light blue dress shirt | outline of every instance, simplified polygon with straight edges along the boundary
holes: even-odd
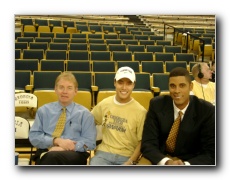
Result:
[[[84,152],[88,150],[93,150],[96,146],[96,129],[95,125],[94,118],[88,109],[76,103],[72,102],[71,104],[66,107],[66,121],[64,130],[62,134],[61,138],[66,139],[70,139],[76,141],[75,151]],[[53,146],[53,139],[52,134],[55,128],[57,122],[62,111],[62,107],[59,102],[51,102],[53,103],[46,104],[39,108],[37,111],[34,123],[30,130],[29,139],[32,145],[38,148],[43,149],[48,148]]]

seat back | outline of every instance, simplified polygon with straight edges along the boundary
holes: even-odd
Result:
[[[148,35],[141,35],[143,34],[140,35],[136,34],[135,36],[134,34],[134,39],[136,39],[140,41],[141,40],[148,40],[149,36],[148,38]]]
[[[172,41],[168,40],[156,40],[156,45],[164,45],[162,46],[168,45],[172,45]]]
[[[163,53],[164,49],[163,50],[163,45],[146,45],[146,52],[153,52],[151,53],[159,52]]]
[[[173,69],[177,67],[182,67],[186,69],[187,69],[187,62],[185,61],[176,62],[170,61],[165,61],[165,72],[169,72]]]
[[[103,39],[103,38],[102,34],[87,34],[89,40],[90,39]]]
[[[153,95],[162,95],[169,94],[169,74],[163,73],[153,73],[152,76],[152,81],[153,87],[157,87],[160,88],[160,93],[158,94],[153,93],[155,94]]]
[[[134,38],[133,34],[119,34],[119,38],[123,40],[126,39],[133,40]]]
[[[188,66],[190,62],[195,62],[195,57],[193,53],[176,53],[175,56],[175,61],[178,61],[176,62],[181,61],[186,61]]]
[[[93,97],[92,93],[91,88],[93,82],[92,81],[92,74],[89,72],[75,72],[73,71],[72,73],[76,78],[78,82],[78,90],[77,94],[74,98],[74,100],[75,102],[80,104],[84,106],[88,109],[91,110],[93,103]]]
[[[172,46],[166,45],[165,47],[165,51],[166,53],[171,52],[175,54],[176,53],[182,53],[182,46]]]
[[[55,19],[50,19],[49,21],[48,19],[49,25],[55,27],[53,26],[57,26],[61,27],[62,25],[62,21],[60,20],[55,20],[57,19],[53,20]]]
[[[52,50],[68,50],[68,43],[52,43],[52,41],[49,45],[49,49]]]
[[[69,50],[69,58],[68,56],[69,60],[84,60],[89,61],[89,51],[85,50],[80,51],[82,50]]]
[[[39,60],[37,59],[16,59],[15,62],[15,70],[28,70],[32,72],[36,70],[38,71],[39,69]]]
[[[44,59],[44,50],[40,49],[24,49],[23,52],[23,59],[37,59],[39,60]]]
[[[21,59],[21,54],[22,50],[20,49],[15,49],[15,59]]]
[[[64,33],[64,27],[55,26],[52,28],[52,32],[55,33]]]
[[[102,25],[102,28],[103,32],[112,33],[114,33],[114,29],[113,26],[109,25]]]
[[[118,33],[119,34],[126,34],[127,32],[126,27],[124,26],[114,26],[114,31]]]
[[[103,100],[103,99],[107,97],[115,94],[116,93],[114,85],[115,72],[110,72],[112,73],[107,72],[103,73],[96,72],[95,74],[94,72],[94,85],[98,87],[98,92],[95,97],[96,104]]]
[[[56,38],[71,38],[71,37],[70,33],[56,33],[55,39]]]
[[[162,62],[169,61],[174,61],[174,54],[172,53],[164,53],[156,52],[155,55],[155,61],[164,61]]]
[[[117,69],[121,68],[119,67],[127,66],[133,69],[135,71],[133,72],[138,72],[139,74],[140,70],[140,66],[138,61],[133,62],[135,61],[117,61]]]
[[[91,44],[93,43],[89,44],[89,50],[92,51],[107,51],[107,45],[105,44],[93,44],[95,43]]]
[[[17,42],[25,42],[29,43],[30,42],[34,42],[34,37],[18,37],[17,40]],[[37,38],[37,37],[36,36],[36,38]]]
[[[24,71],[19,70],[15,70],[15,93],[18,92],[25,92],[25,86],[27,85],[31,85],[31,71],[27,70],[22,70]]]
[[[64,28],[65,26],[68,27],[75,27],[75,22],[73,21],[64,21],[66,20],[62,21]]]
[[[38,32],[51,32],[50,27],[48,26],[39,26],[38,28]]]
[[[132,39],[123,39],[123,44],[127,45],[125,46],[130,45],[138,45],[138,40]]]
[[[153,61],[153,53],[151,52],[134,52],[134,61],[139,61],[141,63],[143,61]]]
[[[93,61],[92,64],[92,71],[95,72],[115,72],[116,70],[116,66],[114,61]]]
[[[53,59],[56,60],[66,60],[67,58],[67,51],[65,50],[47,50],[46,53],[46,59],[49,60]]]
[[[57,77],[57,76],[61,74],[61,71],[34,71],[33,74],[33,79],[34,91],[39,90],[53,90],[55,86],[55,81]]]
[[[53,38],[53,42],[60,43],[69,43],[69,38]]]
[[[147,45],[155,45],[155,41],[153,40],[139,40],[140,45],[145,45],[145,49]]]
[[[86,43],[69,43],[69,50],[83,50],[87,51],[88,49],[88,44]]]
[[[154,73],[164,73],[164,62],[162,61],[143,61],[141,62],[142,66],[142,72],[147,72],[151,74]]]
[[[71,38],[70,41],[70,43],[87,43],[87,38]]]
[[[110,51],[91,51],[91,55],[90,58],[91,56],[91,61],[98,61],[96,60],[102,61],[100,60],[106,61],[110,61],[111,60],[111,56]]]
[[[80,24],[76,24],[76,27],[77,31],[84,32],[88,32],[89,31],[88,26],[89,25]]]
[[[28,139],[29,135],[30,126],[29,121],[24,118],[17,116],[15,116],[15,139]],[[14,145],[17,147],[17,144]]]
[[[131,96],[136,100],[148,111],[149,105],[150,100],[154,97],[152,91],[151,92],[150,78],[150,74],[148,73],[136,73],[136,79],[135,86],[132,92]]]
[[[24,32],[24,37],[34,37],[34,38],[39,36],[38,32]]]
[[[37,108],[38,99],[37,98],[34,94],[30,93],[16,93],[15,96],[15,107],[24,107],[33,108]]]
[[[49,24],[47,19],[35,19],[35,25],[38,26],[48,26]]]
[[[66,66],[66,71],[83,71],[90,72],[91,70],[90,65],[90,61],[80,60],[68,60]]]
[[[40,63],[40,70],[43,71],[60,71],[64,72],[65,70],[65,61],[63,60],[41,60]]]
[[[29,44],[29,48],[32,49],[40,49],[44,50],[44,53],[48,48],[48,42],[30,42]]]
[[[107,39],[105,40],[107,45],[112,44],[122,44],[122,40],[120,39]]]
[[[132,53],[130,52],[117,51],[113,51],[112,53],[113,61],[132,61]]]
[[[15,42],[15,49],[20,49],[21,50],[29,48],[28,47],[28,43],[26,42]]]
[[[86,35],[88,34],[77,33],[73,33],[71,38],[85,38],[86,40],[87,36]]]
[[[150,35],[149,38],[151,40],[156,40],[154,41],[159,40],[164,40],[164,36],[152,35]]]
[[[24,118],[19,116],[15,116],[15,151],[16,151],[20,154],[30,154],[29,161],[29,165],[31,165],[32,160],[32,156],[35,152],[35,150],[33,150],[33,145],[30,143],[29,138],[30,124],[28,120]],[[29,150],[25,150],[25,148],[30,148]]]
[[[122,44],[109,44],[108,46],[108,50],[111,52],[116,51],[126,51],[126,45]]]
[[[118,39],[118,35],[116,34],[104,34],[104,39]]]
[[[128,51],[131,51],[132,53],[137,52],[145,52],[145,46],[143,45],[127,45]]]
[[[35,42],[45,42],[49,43],[52,42],[52,37],[36,37],[35,40]]]
[[[24,28],[24,33],[27,32],[36,32],[36,29],[34,25],[25,25]]]
[[[40,32],[40,37],[49,37],[53,39],[55,36],[56,35],[52,32]]]

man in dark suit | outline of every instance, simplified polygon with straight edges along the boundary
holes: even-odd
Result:
[[[195,96],[189,94],[193,87],[189,73],[185,68],[178,67],[171,71],[169,77],[169,87],[170,95],[156,97],[151,100],[148,112],[147,114],[143,131],[142,143],[141,147],[142,157],[137,165],[149,164],[156,165],[215,165],[215,107],[210,103]],[[166,150],[166,142],[175,119],[176,119],[180,110],[183,114],[176,140],[175,149],[172,153]]]

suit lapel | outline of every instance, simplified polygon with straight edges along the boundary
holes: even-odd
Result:
[[[179,150],[183,147],[187,140],[186,136],[189,132],[193,128],[195,124],[196,114],[194,110],[194,104],[191,98],[190,99],[190,103],[184,115],[182,122],[181,122],[177,138],[176,146],[175,151]]]

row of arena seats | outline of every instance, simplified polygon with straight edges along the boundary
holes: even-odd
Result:
[[[131,31],[131,34],[120,33],[120,34],[115,33],[107,34],[103,33],[99,34],[87,33],[67,33],[55,32],[57,33],[51,32],[23,32],[25,33],[19,32],[15,32],[15,39],[16,41],[18,37],[42,37],[61,38],[83,38],[88,39],[92,38],[101,39],[128,39],[155,40],[161,40],[165,37],[161,37],[163,35],[155,34],[155,32],[149,31]],[[195,33],[185,32],[188,33],[192,36],[201,37],[208,37],[215,38],[215,32],[211,33]],[[179,34],[183,35],[183,32],[177,31],[176,30],[176,35]],[[156,37],[156,36],[160,36],[160,37]]]
[[[130,51],[135,52],[133,51],[144,52],[169,52],[180,53],[184,50],[182,45],[172,45],[172,41],[168,40],[134,40],[114,40],[110,39],[105,42],[103,40],[97,39],[90,39],[88,43],[85,39],[77,39],[76,38],[77,42],[73,41],[76,39],[71,39],[71,42],[65,41],[65,39],[61,38],[62,39],[56,38],[53,40],[56,42],[44,42],[49,39],[44,38],[46,39],[42,41],[40,41],[30,42],[28,38],[27,40],[29,41],[23,41],[15,42],[15,49],[34,49],[53,50],[79,50],[100,51]],[[214,50],[215,48],[215,42],[210,42],[210,44],[205,42],[205,46],[206,45],[211,45]],[[161,47],[158,51],[154,51],[153,47]]]
[[[112,33],[122,33],[127,34],[132,32],[130,31],[138,31],[138,34],[142,32],[143,31],[151,31],[151,28],[146,27],[145,25],[139,26],[135,26],[131,24],[124,25],[120,24],[106,24],[100,25],[96,23],[92,24],[82,24],[82,21],[79,25],[79,22],[69,21],[58,22],[56,21],[52,24],[49,23],[48,20],[41,20],[41,19],[38,21],[44,21],[39,24],[39,22],[28,22],[21,22],[21,31],[24,32],[56,32],[77,33],[107,33],[105,34]],[[32,21],[32,19],[25,19],[28,21]],[[35,21],[38,20],[39,19],[35,19]]]
[[[106,97],[115,94],[114,82],[115,72],[94,72],[96,73],[88,72],[78,72],[72,71],[78,81],[79,86],[77,95],[74,99],[74,101],[84,106],[90,110],[96,104]],[[30,71],[19,71],[15,70],[15,93],[24,92],[30,92],[37,96],[38,100],[38,108],[48,102],[56,101],[57,97],[54,91],[54,85],[56,77],[63,72],[59,71],[34,71],[33,73]],[[136,73],[136,83],[132,95],[135,99],[147,109],[149,104],[149,100],[155,96],[159,95],[168,94],[168,73],[152,73],[154,74],[146,73]]]
[[[177,28],[185,29],[186,31],[195,32],[213,32],[213,31],[215,28],[215,21],[216,23],[215,15],[168,15],[139,15],[139,17],[143,23],[149,27],[160,30],[163,30],[164,28],[164,24],[168,24],[172,25]]]
[[[140,45],[140,40],[144,40],[146,41],[151,40],[156,42],[158,40],[166,40],[163,35],[156,35],[148,34],[142,35],[122,34],[116,35],[118,34],[81,34],[75,33],[77,34],[61,33],[37,33],[29,32],[24,34],[24,36],[21,36],[20,32],[15,32],[15,42],[50,42],[75,43],[96,43],[117,44],[122,44],[124,40],[136,40],[138,45],[139,43]],[[200,38],[204,40],[206,45],[207,44],[211,44],[216,41],[215,40],[215,34],[206,34],[208,33],[203,34],[189,33],[188,35],[190,40]],[[181,41],[184,35],[181,33],[176,33],[175,36],[175,42],[177,42]],[[173,45],[172,42],[171,45]]]
[[[173,43],[173,40],[161,40],[165,37],[161,36],[155,36],[159,40],[153,40],[123,39],[98,39],[90,38],[92,39],[80,38],[61,38],[41,37],[18,37],[15,43],[15,49],[41,49],[48,50],[46,49],[59,50],[88,50],[93,51],[91,50],[100,51],[130,51],[135,52],[133,51],[144,52],[156,52],[156,46],[164,46],[160,48],[162,49],[157,48],[157,52],[170,52],[179,53],[183,51],[192,52],[198,55],[198,60],[204,51],[205,56],[210,56],[212,61],[214,60],[215,48],[215,40],[210,37],[199,37],[199,39],[189,38],[188,42],[188,46],[186,46],[187,42],[188,41],[182,37],[184,36],[177,37],[175,43]],[[175,47],[169,47],[173,45]],[[186,51],[185,47],[188,47]],[[202,45],[203,45],[204,43],[204,49]],[[164,47],[167,46],[167,48]]]
[[[74,60],[97,61],[140,61],[138,62],[145,61],[186,61],[188,64],[190,61],[194,61],[198,60],[198,56],[194,53],[186,53],[176,52],[176,48],[172,47],[172,51],[175,50],[175,52],[161,52],[162,48],[163,47],[155,46],[151,46],[151,48],[152,52],[148,52],[116,51],[98,51],[76,50],[46,50],[44,53],[44,50],[40,49],[15,49],[15,59],[38,59],[39,61],[43,59],[50,60]],[[207,54],[207,57],[209,57],[209,61],[214,59],[214,55],[215,51],[211,47],[210,50],[210,54]],[[207,53],[209,49],[205,50],[204,52]],[[206,47],[210,47],[210,46],[205,46],[206,49]]]
[[[191,74],[191,70],[194,64],[198,63],[194,61],[192,61],[188,63],[185,61],[176,61],[178,62],[170,61],[140,61],[142,62],[136,61],[82,61],[78,61],[74,60],[70,61],[60,60],[42,60],[39,62],[38,60],[32,59],[27,60],[27,59],[21,60],[23,59],[16,59],[15,62],[15,70],[28,70],[33,72],[34,71],[69,71],[92,72],[117,72],[115,71],[121,67],[126,66],[127,66],[131,67],[135,72],[139,73],[146,72],[151,74],[154,73],[166,73],[170,72],[173,68],[178,67],[183,67],[187,69]]]

